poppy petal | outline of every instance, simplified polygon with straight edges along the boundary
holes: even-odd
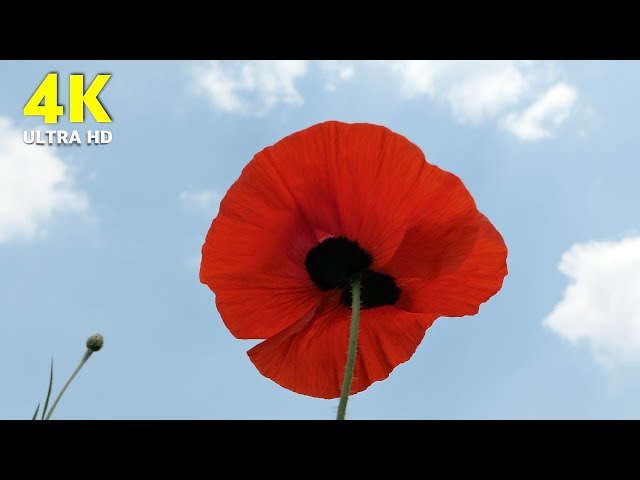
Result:
[[[458,177],[428,163],[420,149],[406,138],[378,125],[348,124],[333,121],[319,124],[291,135],[255,155],[224,198],[203,244],[200,278],[216,295],[217,307],[227,327],[237,338],[267,338],[247,353],[261,373],[287,389],[314,397],[333,398],[340,396],[347,354],[351,315],[344,292],[333,287],[352,274],[341,255],[348,257],[353,250],[365,261],[356,270],[366,269],[363,282],[365,306],[361,313],[358,348],[351,394],[359,393],[374,382],[386,378],[395,367],[410,358],[437,317],[475,314],[481,304],[498,291],[507,272],[506,261],[507,250],[501,235],[477,209],[473,199]],[[329,237],[343,237],[324,242]]]
[[[304,267],[305,254],[317,243],[317,238],[301,216],[286,188],[268,164],[251,163],[244,169],[241,179],[233,184],[221,203],[219,214],[214,220],[203,245],[200,278],[201,282],[207,284],[216,295],[216,303],[222,318],[232,334],[238,338],[266,338],[282,330],[314,310],[319,300],[316,288],[311,281]]]
[[[403,293],[394,307],[410,312],[429,312],[443,316],[458,316],[473,315],[479,312],[479,306],[499,291],[508,272],[506,263],[507,247],[501,235],[483,214],[482,223],[475,243],[470,253],[457,270],[432,280],[427,280],[420,278],[400,278],[396,280]]]
[[[405,235],[406,226],[415,206],[405,203],[407,192],[414,188],[414,180],[423,177],[428,166],[420,149],[402,136],[376,125],[325,122],[289,136],[258,153],[246,167],[221,202],[220,211],[209,231],[203,247],[200,279],[215,292],[219,311],[229,330],[238,338],[268,338],[302,318],[317,305],[320,296],[304,267],[305,256],[312,247],[328,236],[344,236],[355,241],[373,257],[373,270],[391,259]]]
[[[348,124],[333,121],[320,124],[289,136],[256,155],[253,162],[267,163],[282,176],[302,215],[320,239],[330,236],[344,236],[355,241],[374,257],[374,268],[387,262],[394,254],[404,235],[408,217],[412,215],[413,205],[406,204],[405,197],[415,186],[415,179],[420,177],[426,164],[423,154],[419,148],[404,137],[384,127],[368,124]]]
[[[406,195],[405,202],[412,207],[413,215],[409,218],[405,234],[393,257],[382,267],[383,271],[395,277],[414,277],[431,280],[456,270],[466,258],[475,243],[477,235],[484,217],[477,209],[471,195],[458,177],[433,165],[425,163],[420,176],[416,178],[413,190]]]
[[[263,283],[252,285],[223,279],[212,282],[217,292],[216,299],[216,306],[226,326],[236,338],[247,339],[259,339],[268,338],[302,318],[313,315],[319,302],[319,298],[314,286],[307,288],[298,287],[294,281],[288,284],[281,279],[275,287],[266,278]]]
[[[341,306],[334,306],[317,312],[313,318],[305,318],[276,335],[257,345],[248,352],[250,358],[262,375],[266,376],[285,388],[306,395],[322,398],[336,398],[340,396],[346,361],[349,336],[351,310]],[[426,330],[435,320],[435,316],[405,312],[392,307],[381,307],[361,312],[357,355],[351,394],[361,392],[376,381],[385,379],[396,366],[408,360],[413,354],[424,336]]]

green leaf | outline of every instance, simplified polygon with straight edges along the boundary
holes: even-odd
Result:
[[[40,403],[38,403],[38,405],[34,414],[32,420],[36,420],[39,410],[40,406]]]
[[[53,357],[51,361],[50,375],[50,379],[47,396],[41,418],[44,420],[47,410],[52,390],[53,376]]]

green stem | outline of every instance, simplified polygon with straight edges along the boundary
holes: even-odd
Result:
[[[66,390],[83,366],[87,361],[93,352],[91,349],[87,349],[79,364],[62,389],[55,400],[45,419],[45,420],[49,420],[59,402]]]
[[[357,342],[359,323],[360,311],[361,275],[356,275],[352,280],[351,286],[352,290],[352,309],[350,333],[348,352],[344,379],[338,409],[337,420],[344,420],[345,418],[347,404],[350,393],[354,370],[357,348]]]

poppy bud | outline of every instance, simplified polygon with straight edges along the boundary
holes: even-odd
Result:
[[[94,334],[88,338],[86,344],[87,348],[93,352],[99,351],[103,346],[104,342],[104,337],[100,334]]]

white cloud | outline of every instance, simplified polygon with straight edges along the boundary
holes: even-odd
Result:
[[[325,90],[331,93],[337,90],[337,82],[349,80],[355,75],[355,67],[353,61],[333,60],[324,60],[318,62],[326,78],[325,86]]]
[[[563,79],[559,67],[551,62],[534,61],[482,60],[458,61],[428,60],[356,62],[356,61],[215,61],[199,64],[190,72],[196,93],[205,96],[215,108],[226,112],[262,117],[277,106],[300,107],[305,101],[298,81],[311,74],[318,75],[327,93],[334,93],[342,82],[353,81],[357,75],[360,82],[373,82],[386,81],[392,83],[390,92],[397,92],[408,98],[425,97],[448,106],[455,120],[463,124],[476,125],[493,121],[518,138],[527,141],[541,140],[550,137],[554,128],[567,119],[576,100],[576,90]],[[316,85],[314,81],[305,85]]]
[[[74,189],[71,175],[66,165],[56,154],[54,148],[47,146],[28,145],[23,142],[22,131],[15,128],[7,118],[0,116],[0,243],[21,239],[27,239],[34,236],[54,212],[69,211],[83,212],[87,210],[88,206],[85,195]]]
[[[380,62],[399,80],[402,93],[409,98],[424,95],[435,101],[447,103],[457,122],[469,124],[479,124],[496,118],[511,133],[524,140],[539,140],[551,136],[551,128],[557,126],[567,118],[576,99],[576,92],[574,88],[559,80],[559,73],[553,64],[542,62],[518,61],[411,61]],[[521,111],[513,111],[527,101],[532,102],[529,107]]]
[[[531,80],[527,74],[526,64],[521,62],[505,61],[401,61],[385,63],[399,79],[406,95],[412,97],[424,94],[434,99],[447,102],[457,120],[467,123],[478,123],[497,114],[505,108],[518,102],[528,90]]]
[[[289,60],[265,61],[212,61],[199,65],[191,71],[196,93],[206,96],[214,107],[226,112],[262,116],[279,104],[294,106],[300,105],[305,101],[295,85],[296,80],[306,75],[308,67],[308,61]]]
[[[575,89],[564,83],[558,83],[550,88],[526,109],[519,113],[511,113],[504,118],[504,127],[518,137],[524,140],[536,140],[551,137],[551,127],[557,126],[567,118],[575,102],[577,95]]]
[[[182,191],[179,195],[179,202],[186,208],[202,211],[214,215],[217,213],[222,196],[219,192],[213,189],[193,189]]]
[[[595,242],[574,245],[563,255],[558,269],[571,280],[561,301],[543,321],[545,326],[574,344],[583,341],[589,345],[598,362],[608,367],[640,361],[640,236],[634,236],[619,241]]]

